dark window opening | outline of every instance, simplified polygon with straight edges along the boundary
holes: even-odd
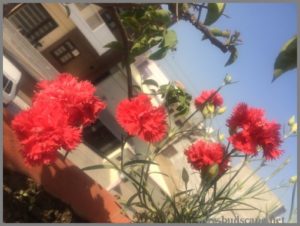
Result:
[[[106,11],[102,11],[100,14],[100,15],[104,21],[112,31],[113,30],[116,28],[116,24],[113,19],[111,15]]]
[[[30,43],[34,45],[38,45],[38,41],[41,39],[57,27],[58,25],[52,17],[40,3],[27,3],[22,5],[8,16],[8,18],[30,42]]]
[[[114,151],[117,148],[121,146],[121,142],[103,125],[99,119],[97,119],[94,123],[87,127],[83,129],[83,140],[85,144],[93,149],[96,153],[100,153],[104,155],[107,155]]]
[[[58,60],[61,64],[65,64],[69,62],[71,60],[79,55],[80,55],[80,53],[79,51],[73,43],[69,40],[68,40],[61,44],[52,51],[52,54],[56,60]]]
[[[4,74],[3,76],[3,90],[7,93],[9,94],[11,92],[13,83],[12,82],[12,81],[8,79]]]

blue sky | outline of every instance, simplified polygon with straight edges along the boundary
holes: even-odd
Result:
[[[188,23],[182,21],[176,24],[171,28],[176,31],[178,38],[177,51],[168,54],[163,60],[157,61],[158,65],[162,68],[171,79],[182,81],[191,94],[195,97],[204,89],[217,88],[222,82],[224,77],[227,73],[231,74],[234,80],[239,81],[239,83],[225,88],[221,92],[228,110],[224,115],[216,120],[215,126],[219,127],[225,131],[224,123],[226,118],[230,115],[232,108],[239,102],[245,102],[254,107],[264,108],[266,112],[266,117],[271,120],[275,120],[283,124],[293,115],[297,115],[297,71],[293,70],[286,73],[275,82],[271,83],[272,78],[274,61],[282,45],[290,38],[297,33],[297,5],[293,3],[231,3],[226,5],[225,13],[231,17],[230,19],[223,17],[210,27],[222,28],[223,29],[236,30],[240,32],[243,45],[238,46],[239,56],[236,62],[232,66],[224,67],[229,55],[222,52],[208,41],[201,41],[203,35]],[[270,162],[270,166],[260,173],[261,177],[269,175],[271,171],[288,157],[292,157],[289,165],[271,181],[269,185],[273,187],[283,181],[287,181],[292,176],[297,174],[297,138],[290,138],[281,146],[285,153],[279,160]],[[291,189],[283,189],[277,192],[289,212]]]

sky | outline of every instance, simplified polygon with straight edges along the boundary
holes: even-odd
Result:
[[[216,88],[222,83],[225,76],[228,72],[237,83],[221,90],[227,110],[223,116],[217,118],[214,125],[225,132],[225,121],[229,116],[233,107],[239,102],[245,102],[251,106],[265,109],[266,117],[270,120],[275,120],[281,124],[287,124],[288,119],[293,115],[297,115],[297,73],[295,69],[287,72],[271,84],[275,59],[283,44],[297,33],[297,5],[293,3],[229,3],[223,12],[231,18],[222,17],[210,27],[224,29],[240,31],[243,44],[238,46],[239,56],[236,62],[230,66],[224,67],[230,53],[224,54],[207,40],[202,42],[202,33],[194,28],[191,24],[181,21],[170,27],[177,32],[177,50],[168,54],[164,59],[156,62],[171,80],[179,80],[185,85],[187,89],[195,98],[202,90]],[[269,187],[274,187],[287,180],[292,176],[297,175],[297,137],[286,139],[282,146],[284,153],[281,158],[275,161],[268,162],[268,167],[258,174],[264,177],[269,175],[275,168],[287,158],[290,157],[291,161],[274,179],[269,182]],[[291,200],[291,188],[275,191],[287,209],[286,220],[289,212]]]

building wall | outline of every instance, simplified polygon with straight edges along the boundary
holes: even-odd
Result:
[[[71,31],[76,28],[75,24],[71,21],[67,15],[66,11],[61,4],[53,3],[42,3],[42,4],[47,11],[57,23],[59,26],[55,29],[49,34],[39,41],[42,46],[38,47],[38,50],[42,52],[43,51],[65,36],[65,35]]]

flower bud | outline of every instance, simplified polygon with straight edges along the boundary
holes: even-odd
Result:
[[[222,106],[224,107],[219,108],[217,112],[217,114],[223,114],[226,110],[227,109],[226,106]]]
[[[230,84],[232,80],[232,76],[228,74],[227,74],[224,79],[225,84]]]
[[[205,106],[202,111],[203,116],[206,117],[210,114],[209,113],[207,107]]]
[[[290,177],[289,182],[289,183],[294,184],[297,182],[297,175]]]
[[[296,134],[297,132],[297,123],[294,123],[291,127],[291,133],[292,133]]]
[[[288,125],[291,126],[295,123],[295,116],[293,115],[288,121]]]
[[[219,165],[215,163],[215,164],[208,166],[204,169],[203,170],[201,173],[202,179],[206,181],[210,181],[212,180],[218,175],[219,171]]]
[[[209,104],[208,103],[207,108],[209,112],[210,113],[214,113],[215,109],[215,106],[213,104]]]
[[[218,139],[220,140],[218,141],[223,141],[225,137],[224,134],[219,134]]]

